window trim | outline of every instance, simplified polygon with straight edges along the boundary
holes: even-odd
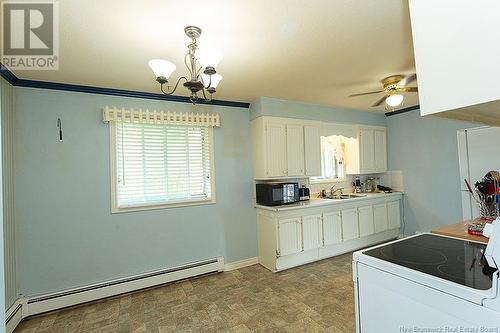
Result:
[[[210,199],[201,200],[173,201],[169,203],[145,204],[134,205],[123,207],[118,206],[117,190],[116,157],[116,122],[109,122],[110,164],[111,196],[111,214],[139,211],[143,211],[163,209],[185,207],[217,204],[216,203],[215,170],[215,166],[213,132],[213,127],[209,126],[208,132],[210,153],[210,177],[211,195]]]
[[[310,184],[334,183],[339,183],[346,182],[347,180],[346,168],[345,159],[343,164],[342,162],[343,176],[343,178],[319,178],[322,176],[317,176],[309,177],[309,180]],[[321,165],[323,162],[323,149],[320,149]],[[329,137],[330,135],[326,136],[324,135],[320,135],[320,139],[322,137]],[[331,135],[335,135],[337,134],[333,134]],[[320,144],[321,146],[321,141]]]

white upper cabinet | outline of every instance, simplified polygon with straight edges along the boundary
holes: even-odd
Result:
[[[305,125],[304,128],[305,155],[305,176],[319,176],[321,173],[321,154],[320,131],[320,127],[318,126]]]
[[[265,131],[266,137],[266,142],[273,143],[268,145],[267,144],[266,155],[267,164],[266,171],[266,175],[273,176],[287,176],[287,166],[288,168],[286,150],[287,145],[286,138],[286,129],[285,124],[276,123],[272,122],[267,122]]]
[[[387,171],[387,154],[386,129],[374,129],[374,164],[375,172],[383,172]]]
[[[286,140],[287,150],[286,148],[287,156],[287,166],[288,164],[287,173],[288,176],[297,176],[304,175],[304,135],[303,126],[295,124],[286,124]]]
[[[386,127],[370,126],[356,126],[356,137],[354,140],[350,140],[347,145],[347,153],[348,157],[346,161],[346,168],[347,174],[362,174],[379,173],[387,171]]]
[[[369,128],[360,128],[359,131],[359,137],[358,135],[359,140],[360,162],[359,169],[361,173],[373,172],[375,169],[375,149],[374,130]]]
[[[305,176],[315,176],[320,174],[320,138],[319,133],[320,123],[312,121],[294,119],[270,117],[259,117],[251,122],[252,147],[253,151],[253,167],[255,179],[266,179]]]
[[[500,89],[498,89],[498,79],[500,72],[500,0],[463,1],[448,0],[432,1],[410,0],[409,4],[415,61],[418,81],[420,109],[421,115],[438,114],[448,117],[496,125],[500,125]]]

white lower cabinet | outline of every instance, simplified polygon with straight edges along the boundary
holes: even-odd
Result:
[[[342,227],[342,240],[346,241],[358,238],[359,236],[358,219],[357,212],[357,208],[353,208],[351,209],[346,209],[341,211]]]
[[[359,233],[359,237],[363,237],[368,236],[375,233],[374,229],[374,225],[373,206],[372,205],[368,206],[358,207],[358,215]]]
[[[374,229],[375,233],[378,233],[384,231],[388,229],[388,221],[387,206],[386,202],[381,204],[377,204],[373,206],[374,225]]]
[[[292,218],[279,219],[278,224],[278,248],[277,255],[282,256],[297,253],[302,251],[301,217],[294,217]]]
[[[323,245],[326,246],[342,242],[342,228],[341,211],[334,211],[332,212],[324,213],[322,223],[323,221]]]
[[[399,227],[401,222],[400,209],[401,194],[394,194],[386,197],[347,203],[334,202],[330,205],[311,207],[299,207],[282,211],[276,210],[259,208],[257,212],[259,263],[272,271],[278,271],[313,261],[352,251],[395,238],[399,235]]]
[[[398,201],[392,201],[387,203],[388,224],[388,228],[391,229],[400,228],[401,223],[400,206],[400,200],[396,200]]]
[[[322,225],[321,227],[322,216],[320,213],[315,215],[302,216],[302,247],[304,251],[321,247],[322,245]]]

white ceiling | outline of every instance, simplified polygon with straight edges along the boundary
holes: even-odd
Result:
[[[385,111],[384,106],[374,109],[369,107],[380,95],[348,98],[348,94],[381,89],[379,79],[394,74],[415,72],[407,1],[400,0],[311,0],[307,1],[291,0],[276,1],[262,0],[213,0],[209,1],[149,0],[144,1],[130,0],[60,0],[60,69],[56,71],[25,71],[13,72],[20,78],[153,92],[158,92],[159,88],[146,62],[152,58],[166,58],[178,66],[171,79],[188,74],[182,62],[189,42],[182,29],[187,25],[198,25],[204,30],[199,43],[217,47],[225,53],[218,70],[224,77],[215,98],[219,99],[252,102],[257,96],[263,96],[375,111]],[[417,94],[407,94],[404,107],[418,104]]]

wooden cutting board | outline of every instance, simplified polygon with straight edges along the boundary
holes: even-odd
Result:
[[[467,223],[471,221],[462,222],[441,227],[436,228],[431,231],[432,233],[459,238],[466,240],[487,243],[489,239],[487,237],[476,235],[472,235],[467,232]]]

